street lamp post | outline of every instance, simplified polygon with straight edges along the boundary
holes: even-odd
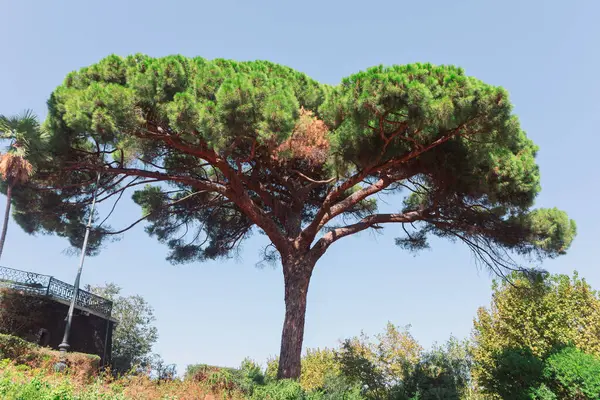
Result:
[[[56,371],[63,371],[66,367],[66,356],[70,346],[68,342],[72,321],[75,306],[79,291],[80,281],[83,266],[87,249],[88,241],[91,228],[96,203],[96,199],[101,175],[98,171],[96,183],[94,190],[92,202],[88,222],[86,228],[81,254],[80,261],[74,285],[74,290],[73,297],[71,301],[66,320],[66,326],[62,342],[59,346],[59,361],[55,366]]]

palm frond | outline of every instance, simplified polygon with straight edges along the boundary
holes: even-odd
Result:
[[[8,117],[0,114],[0,131],[5,135],[9,135],[13,132],[32,132],[38,129],[40,125],[37,117],[32,110],[26,110],[18,115]]]
[[[0,139],[10,140],[7,152],[13,153],[18,156],[29,158],[32,154],[35,158],[46,159],[43,155],[48,143],[50,139],[50,135],[47,129],[39,123],[37,116],[30,110],[26,110],[19,115],[8,117],[0,114]]]
[[[48,160],[48,156],[45,150],[50,138],[49,132],[40,124],[37,117],[32,110],[26,110],[20,114],[15,116],[9,116],[0,115],[0,139],[4,139],[9,141],[8,149],[4,154],[0,154],[0,177],[7,182],[14,185],[18,185],[26,183],[35,171],[35,166],[40,162]]]

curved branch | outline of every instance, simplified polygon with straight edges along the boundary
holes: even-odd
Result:
[[[131,229],[141,222],[157,212],[159,210],[155,210],[152,212],[150,212],[140,218],[128,226],[118,231],[104,231],[101,233],[108,235],[116,235],[121,234]],[[197,194],[203,193],[206,191],[197,191],[199,192],[194,192],[177,200],[173,202],[168,204],[167,206],[162,209],[171,207],[192,197]]]
[[[417,210],[399,214],[375,214],[364,218],[357,223],[337,228],[325,234],[322,238],[318,240],[314,247],[310,250],[311,256],[317,259],[322,256],[331,244],[342,238],[362,231],[380,224],[391,223],[408,223],[423,220],[427,216],[428,210]]]
[[[304,179],[313,184],[321,185],[322,184],[327,184],[331,183],[335,181],[335,178],[331,178],[327,180],[315,180],[309,177],[301,172],[297,170],[293,170],[291,171],[297,174]]]
[[[98,226],[97,230],[98,229],[110,218],[115,210],[117,205],[121,199],[125,191],[126,190],[122,190],[119,194],[112,207],[110,211],[107,215]],[[137,177],[133,179],[137,179]]]
[[[112,167],[110,168],[103,168],[99,170],[103,173],[114,174],[122,174],[128,176],[133,176],[149,178],[153,178],[162,181],[169,181],[178,182],[190,185],[196,189],[201,190],[212,191],[217,193],[224,194],[226,190],[226,187],[216,182],[196,179],[190,177],[180,176],[155,171],[151,171],[134,168],[116,168]],[[99,168],[81,168],[97,171]]]

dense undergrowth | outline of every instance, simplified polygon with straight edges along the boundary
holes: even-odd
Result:
[[[229,399],[234,400],[240,399],[305,400],[347,399],[352,400],[362,399],[358,392],[334,392],[326,393],[320,390],[305,392],[299,383],[294,381],[277,381],[257,383],[240,370],[235,373],[215,368],[208,370],[204,380],[188,379],[164,381],[153,380],[143,375],[114,378],[109,374],[100,374],[86,378],[71,371],[64,373],[57,373],[45,368],[34,368],[7,359],[0,361],[0,398],[8,400],[119,400],[197,399],[204,400]],[[346,390],[341,385],[340,390]]]
[[[98,371],[97,357],[74,353],[69,355],[67,371],[54,372],[53,366],[57,359],[57,352],[41,348],[14,337],[0,334],[0,357],[9,357],[0,361],[0,398],[8,400],[159,400],[215,400],[219,399],[280,400],[491,400],[499,399],[550,400],[566,399],[581,400],[600,398],[600,358],[582,352],[573,347],[560,348],[544,360],[535,357],[528,351],[512,350],[501,355],[495,373],[497,377],[494,386],[499,396],[477,393],[469,383],[460,381],[463,366],[456,364],[458,346],[443,353],[443,348],[427,354],[412,367],[406,366],[404,371],[395,368],[402,364],[387,363],[384,371],[373,356],[363,357],[371,349],[358,347],[350,348],[351,341],[346,341],[339,350],[313,350],[303,357],[303,375],[299,381],[276,381],[274,374],[277,368],[277,360],[271,360],[265,369],[246,359],[238,369],[199,365],[190,366],[182,379],[158,379],[139,372],[116,377],[109,371]]]
[[[13,336],[0,335],[0,398],[11,400],[142,399],[155,400],[188,399],[211,400],[224,399],[275,400],[584,400],[600,399],[600,295],[576,275],[572,277],[560,275],[537,281],[527,280],[515,275],[511,284],[505,282],[494,286],[494,295],[490,309],[479,309],[471,339],[460,341],[454,338],[425,350],[410,333],[408,327],[403,328],[388,324],[384,332],[373,337],[363,334],[343,341],[335,349],[308,349],[302,359],[302,372],[299,381],[280,381],[276,379],[278,359],[270,359],[264,368],[250,360],[244,360],[239,368],[222,368],[201,364],[188,366],[183,377],[174,379],[174,371],[150,365],[146,370],[138,368],[122,374],[98,370],[99,357],[70,352],[67,372],[57,374],[52,367],[58,359],[57,352],[42,348]]]
[[[352,400],[361,398],[358,394],[346,393],[346,386],[332,384],[328,394],[321,390],[305,391],[298,381],[277,381],[265,375],[263,370],[256,364],[250,361],[244,361],[239,369],[222,368],[200,365],[190,367],[183,379],[153,379],[145,374],[130,374],[115,378],[109,371],[98,372],[98,357],[77,353],[70,353],[68,359],[69,368],[64,372],[59,373],[54,371],[53,366],[58,359],[58,352],[36,346],[19,338],[0,334],[0,399],[12,400],[145,400],[198,399],[203,400],[236,399],[309,400],[344,399]]]

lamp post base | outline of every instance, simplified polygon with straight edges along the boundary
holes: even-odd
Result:
[[[54,368],[55,372],[62,372],[66,370],[67,366],[67,364],[61,361],[58,362],[54,364]]]
[[[67,364],[66,362],[68,349],[71,348],[69,344],[65,342],[63,342],[58,346],[59,348],[59,362],[57,362],[54,366],[54,368],[56,372],[62,372],[67,368]]]

